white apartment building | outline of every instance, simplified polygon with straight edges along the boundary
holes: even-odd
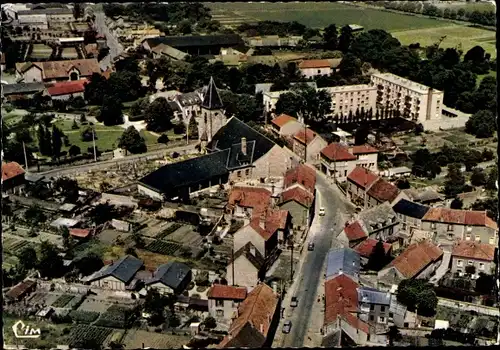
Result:
[[[271,91],[263,93],[263,100],[264,110],[267,112],[271,112],[275,110],[276,104],[279,99],[280,95],[289,92],[289,90],[285,90],[283,91]]]
[[[339,114],[348,115],[350,111],[354,114],[358,108],[363,108],[367,112],[372,107],[375,114],[377,87],[367,84],[361,84],[359,85],[353,85],[330,87],[326,87],[317,90],[322,90],[326,91],[331,95],[332,103],[332,109],[331,114],[334,115]]]
[[[371,75],[371,82],[377,91],[376,105],[380,107],[387,107],[399,110],[402,116],[408,118],[418,123],[423,123],[425,128],[425,122],[430,120],[441,119],[443,104],[443,92],[395,75],[390,73],[379,73]]]

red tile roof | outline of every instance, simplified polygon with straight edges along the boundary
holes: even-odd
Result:
[[[360,254],[360,256],[368,258],[371,254],[372,253],[374,248],[378,242],[376,239],[368,238],[362,242],[357,245],[354,249],[354,250]],[[387,254],[388,254],[392,246],[391,244],[383,242],[383,246],[386,253]]]
[[[266,210],[270,204],[271,194],[269,190],[262,188],[248,186],[250,187],[233,187],[230,193],[229,197],[228,206],[231,208],[237,205],[241,207],[253,208],[260,212]]]
[[[423,241],[411,245],[389,264],[394,267],[406,278],[413,278],[431,263],[436,261],[443,255],[443,251],[438,247],[427,241]]]
[[[5,181],[15,177],[19,175],[21,175],[25,173],[24,169],[16,162],[11,162],[7,163],[2,163],[2,181]]]
[[[271,123],[281,128],[286,124],[293,121],[297,122],[297,119],[291,116],[284,114],[282,114],[272,120]]]
[[[254,219],[250,222],[249,226],[257,232],[263,239],[267,241],[268,240],[273,236],[276,231],[276,227],[264,225],[264,229],[260,224],[259,219]]]
[[[308,144],[312,142],[315,138],[317,135],[315,132],[308,128],[307,128],[305,133],[305,131],[303,129],[299,130],[294,136],[294,140],[295,139],[303,144],[305,143]],[[307,141],[306,143],[306,138],[305,135],[306,133],[307,132]]]
[[[238,287],[218,284],[214,284],[209,290],[207,294],[208,298],[213,299],[222,299],[237,300],[241,300],[241,301],[245,299],[247,295],[247,291],[245,287]]]
[[[301,165],[289,170],[285,173],[284,180],[284,188],[286,189],[295,184],[300,184],[312,193],[314,193],[315,186],[316,182],[316,171],[310,167],[302,163]]]
[[[356,156],[350,153],[348,148],[344,146],[339,143],[331,143],[321,151],[321,154],[328,158],[329,160],[334,161],[345,161],[356,160],[357,158]]]
[[[359,221],[355,221],[344,228],[344,232],[349,241],[349,242],[358,240],[367,237],[367,234]]]
[[[358,294],[357,292],[358,284],[346,275],[340,275],[325,282],[325,306],[324,323],[329,324],[336,321],[336,320],[339,315],[343,315],[350,312],[356,312],[358,305]]]
[[[287,202],[291,200],[293,200],[303,205],[304,206],[309,208],[312,204],[314,197],[312,194],[298,186],[282,192],[281,199],[281,203]]]
[[[425,215],[422,220],[427,221],[438,222],[452,224],[456,224],[472,226],[484,226],[492,228],[497,230],[497,225],[495,221],[488,217],[485,211],[478,211],[460,210],[444,208],[430,208]]]
[[[33,66],[37,67],[43,72],[43,79],[49,80],[52,79],[69,77],[69,73],[73,68],[77,69],[82,77],[90,76],[94,73],[101,73],[100,67],[96,58],[90,59],[83,59],[71,60],[57,61],[18,63],[16,65],[16,69],[22,73],[23,73]]]
[[[383,203],[387,201],[390,202],[394,201],[401,191],[397,187],[389,182],[381,178],[380,178],[368,189],[367,195],[374,198]]]
[[[472,259],[478,260],[491,261],[495,260],[494,259],[495,246],[483,243],[479,243],[472,241],[461,241],[454,245],[452,252],[453,256]]]
[[[69,230],[70,235],[82,238],[84,238],[88,237],[91,231],[89,230],[91,229],[85,229],[73,228]]]
[[[331,65],[329,61],[325,59],[314,59],[310,60],[303,60],[299,65],[299,69],[318,68],[324,68],[331,67]]]
[[[238,309],[238,317],[234,320],[229,329],[228,334],[217,348],[231,347],[232,343],[240,344],[242,348],[246,344],[255,342],[255,339],[244,339],[248,333],[242,330],[247,327],[251,327],[254,332],[258,333],[263,337],[258,337],[262,340],[266,339],[278,305],[278,297],[270,287],[263,283],[261,283],[254,288],[248,295],[246,299],[241,303]]]
[[[355,167],[348,176],[348,180],[349,180],[354,183],[358,186],[364,188],[362,189],[369,188],[376,181],[380,178],[379,177],[368,169],[359,166]]]
[[[82,80],[72,81],[58,82],[47,88],[48,94],[52,96],[57,96],[70,94],[81,93],[85,92],[85,84],[89,81],[86,79],[80,79]]]
[[[7,298],[15,300],[23,296],[24,296],[24,294],[30,290],[36,285],[36,281],[30,280],[25,280],[12,287],[5,295]]]
[[[379,150],[369,145],[366,144],[364,145],[353,146],[352,148],[352,152],[354,155],[361,154],[379,153]]]
[[[272,210],[268,210],[266,217],[266,228],[269,227],[273,227],[274,230],[281,229],[279,230],[284,230],[286,227],[287,221],[289,214],[290,213],[286,210],[282,210],[270,209]]]
[[[356,329],[368,334],[370,333],[369,329],[369,325],[350,313],[346,312],[341,315],[341,316],[347,323]]]

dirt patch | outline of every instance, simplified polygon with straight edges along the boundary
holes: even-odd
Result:
[[[149,347],[149,348],[162,349],[168,349],[181,348],[190,341],[190,336],[148,332],[142,330],[132,329],[128,331],[123,340],[123,344],[126,349],[137,349]]]

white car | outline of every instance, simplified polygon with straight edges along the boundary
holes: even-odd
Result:
[[[325,208],[321,207],[319,210],[319,214],[320,216],[324,216],[325,214]]]

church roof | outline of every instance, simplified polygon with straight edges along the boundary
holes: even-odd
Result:
[[[210,110],[222,109],[223,108],[223,104],[216,87],[212,76],[210,80],[206,93],[205,93],[201,107]]]

